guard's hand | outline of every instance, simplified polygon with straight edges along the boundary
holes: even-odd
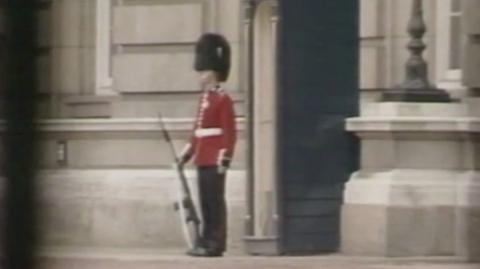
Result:
[[[177,163],[173,163],[172,165],[172,168],[175,170],[181,170],[183,169],[185,164],[181,162]]]
[[[183,165],[182,166],[186,164],[191,158],[191,155],[187,154],[184,154],[180,156],[179,159],[179,164]]]
[[[180,163],[185,164],[190,160],[193,154],[191,143],[189,143],[185,145],[183,149],[179,155],[178,160]]]
[[[230,160],[228,159],[223,159],[223,161],[222,159],[218,165],[218,172],[219,174],[223,174],[226,173],[226,172],[230,166]]]

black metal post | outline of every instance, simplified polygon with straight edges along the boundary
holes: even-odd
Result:
[[[428,65],[422,56],[423,51],[425,50],[426,46],[422,39],[427,29],[423,17],[423,11],[422,0],[413,0],[411,18],[408,24],[408,32],[411,38],[411,39],[407,46],[410,52],[410,57],[406,64],[406,77],[404,81],[392,89],[386,90],[383,95],[383,101],[423,102],[450,102],[451,100],[448,93],[445,91],[437,88],[428,81]]]

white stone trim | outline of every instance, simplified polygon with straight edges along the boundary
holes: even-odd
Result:
[[[480,199],[476,198],[480,192],[480,172],[474,171],[460,172],[444,170],[426,170],[404,169],[396,169],[387,171],[370,173],[362,172],[357,172],[353,174],[351,179],[346,186],[344,202],[347,204],[362,204],[367,205],[390,206],[421,207],[426,206],[480,206]]]
[[[447,118],[425,117],[420,118],[416,117],[363,117],[359,118],[351,118],[347,120],[346,128],[348,131],[361,132],[376,132],[399,131],[426,132],[473,132],[477,133],[480,132],[480,119],[476,118]]]
[[[112,48],[111,50],[112,40],[112,0],[96,0],[96,7],[96,61],[95,65],[96,71],[95,93],[98,95],[111,95],[114,93],[112,88],[113,86],[113,80],[111,72],[111,56]]]
[[[63,119],[41,120],[38,123],[38,127],[41,132],[100,132],[109,131],[120,132],[143,131],[161,131],[159,120],[158,118],[120,118],[118,119]],[[167,129],[170,131],[191,131],[193,126],[194,120],[193,118],[164,118],[163,120]],[[237,130],[242,131],[245,129],[245,120],[242,118],[236,118]],[[0,120],[0,131],[5,131],[5,122]]]
[[[435,52],[436,58],[436,74],[438,85],[441,88],[456,90],[464,88],[461,83],[462,73],[461,69],[449,69],[451,48],[450,47],[450,39],[451,33],[450,29],[451,25],[450,17],[452,16],[451,4],[453,0],[443,0],[441,1],[436,1],[437,6],[436,27],[437,31],[436,48]]]
[[[77,119],[73,120],[69,119],[63,120],[45,120],[39,122],[39,129],[46,132],[69,131],[67,132],[84,131],[149,131],[147,130],[156,131],[161,131],[159,119],[155,118],[131,119],[126,118],[124,119]],[[190,129],[193,123],[193,119],[163,119],[166,128],[173,131]]]
[[[426,117],[443,118],[460,118],[470,116],[468,106],[463,103],[422,103],[388,102],[383,102],[381,103],[372,103],[366,104],[362,107],[361,116],[364,117],[406,117],[415,117],[422,118]]]

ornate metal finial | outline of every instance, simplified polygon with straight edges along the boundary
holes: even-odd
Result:
[[[408,33],[410,34],[411,40],[407,46],[411,54],[406,64],[406,77],[404,82],[396,87],[398,88],[411,89],[424,89],[433,88],[428,81],[428,75],[427,64],[423,58],[422,54],[426,47],[426,46],[422,39],[426,31],[425,23],[423,17],[423,9],[421,0],[414,0],[412,7],[412,16],[408,24]]]
[[[255,3],[255,1],[251,0],[244,0],[243,3],[243,20],[245,24],[250,24],[253,18],[254,9]]]
[[[428,66],[422,55],[423,51],[427,48],[422,39],[427,30],[423,16],[423,9],[422,0],[413,0],[411,17],[407,29],[411,39],[407,47],[410,52],[410,56],[406,64],[406,76],[404,81],[393,89],[390,89],[385,92],[383,96],[383,101],[399,101],[422,102],[449,102],[450,100],[449,95],[443,90],[436,89],[434,85],[430,84],[428,77]]]

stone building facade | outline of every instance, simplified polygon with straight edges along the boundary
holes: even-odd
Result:
[[[233,69],[226,87],[235,100],[240,136],[228,186],[230,213],[230,244],[234,251],[243,252],[242,234],[247,199],[245,114],[248,103],[247,88],[254,84],[274,91],[255,91],[266,103],[275,90],[274,78],[249,83],[248,44],[256,45],[258,55],[270,55],[275,39],[276,14],[266,8],[254,14],[270,31],[256,25],[260,38],[249,40],[248,1],[236,0],[39,0],[38,11],[40,33],[38,59],[40,88],[39,105],[42,155],[39,179],[42,187],[44,224],[42,228],[45,247],[83,247],[176,248],[183,245],[177,219],[170,205],[176,190],[175,176],[169,169],[172,160],[166,144],[162,141],[158,121],[158,112],[162,113],[178,148],[184,143],[191,128],[198,95],[198,88],[192,66],[194,43],[202,32],[212,31],[224,34],[233,45]],[[436,86],[447,90],[455,102],[442,104],[380,102],[382,92],[400,83],[405,77],[405,63],[410,53],[405,47],[410,38],[406,31],[411,9],[412,0],[360,0],[360,94],[361,116],[348,121],[346,129],[359,135],[362,141],[361,167],[346,186],[342,230],[342,252],[394,256],[417,255],[454,255],[473,258],[480,249],[478,230],[473,229],[480,219],[480,189],[478,173],[478,154],[480,65],[480,0],[423,0],[427,32],[424,38],[427,47],[424,55],[429,65],[429,78]],[[273,77],[274,61],[267,57],[254,64],[262,66],[260,78]],[[259,186],[271,190],[270,182],[257,182]],[[264,111],[260,119],[268,118],[273,111]],[[359,227],[371,227],[360,235],[357,231]],[[277,1],[264,1],[266,6],[274,6]],[[256,172],[272,177],[268,170]]]
[[[354,173],[346,187],[342,219],[342,249],[347,253],[384,255],[390,256],[429,255],[452,255],[469,258],[478,258],[478,232],[473,228],[479,220],[478,141],[478,100],[476,92],[478,88],[479,48],[478,44],[479,20],[474,11],[480,7],[478,1],[423,1],[427,31],[424,40],[428,48],[424,54],[429,64],[429,77],[432,84],[447,91],[453,100],[448,103],[422,103],[380,102],[382,97],[367,89],[379,89],[383,92],[400,84],[405,76],[405,63],[409,54],[405,47],[409,40],[406,29],[412,1],[362,1],[361,35],[362,39],[361,89],[365,96],[375,96],[379,99],[363,98],[360,117],[348,120],[347,130],[354,132],[361,138],[360,170]],[[363,227],[363,233],[358,233],[358,227]]]

